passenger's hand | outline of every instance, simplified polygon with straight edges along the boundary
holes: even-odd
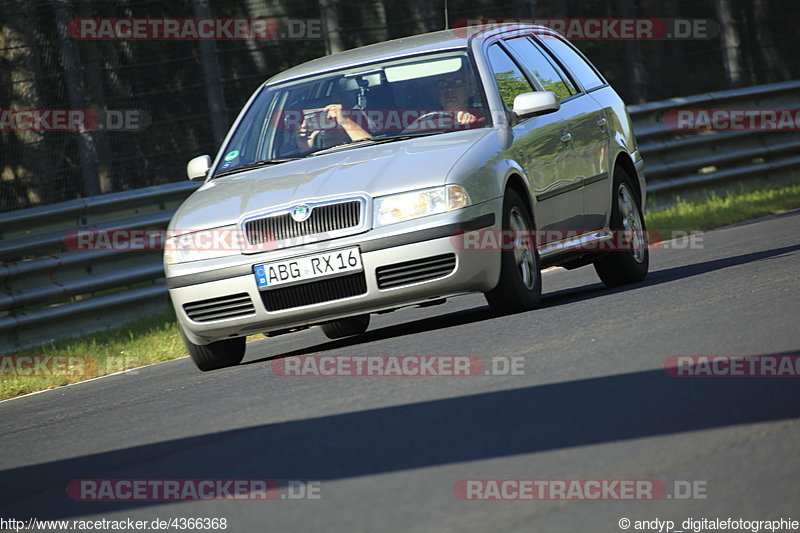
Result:
[[[335,120],[339,124],[343,127],[352,123],[352,120],[343,113],[343,108],[341,104],[331,104],[327,106],[322,110],[327,112],[327,118]]]
[[[327,118],[335,120],[345,131],[351,140],[368,139],[373,136],[354,120],[348,116],[348,113],[344,112],[341,104],[330,104],[322,110],[327,112]]]
[[[313,145],[315,137],[320,133],[320,130],[316,130],[312,131],[305,119],[301,124],[298,130],[297,141],[297,145],[300,150],[304,152],[311,149]]]

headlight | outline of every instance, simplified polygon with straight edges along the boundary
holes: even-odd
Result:
[[[174,234],[167,238],[164,247],[164,256],[166,264],[175,264],[241,254],[242,245],[240,232],[235,225],[214,229]]]
[[[416,218],[445,212],[465,207],[472,203],[465,189],[458,185],[448,185],[443,187],[439,187],[377,198],[374,203],[374,226],[376,227]]]

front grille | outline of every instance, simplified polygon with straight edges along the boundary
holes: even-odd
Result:
[[[317,206],[312,209],[310,217],[302,222],[295,221],[289,213],[255,219],[246,222],[245,230],[248,241],[251,245],[258,245],[266,242],[279,241],[351,228],[358,226],[361,220],[361,202],[356,200],[344,202]]]
[[[399,286],[443,277],[454,271],[456,264],[456,255],[452,253],[380,267],[376,269],[377,282],[380,289],[386,289]]]
[[[250,315],[255,313],[255,308],[252,301],[247,293],[241,293],[233,295],[215,298],[183,304],[183,308],[189,318],[196,322],[206,322],[216,320],[226,319]]]
[[[356,296],[366,292],[366,280],[363,272],[354,274],[281,288],[272,289],[261,292],[262,300],[267,311],[278,311]]]

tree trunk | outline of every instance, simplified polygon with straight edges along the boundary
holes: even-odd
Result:
[[[435,21],[431,3],[430,0],[416,0],[413,5],[415,9],[415,17],[416,21],[415,26],[416,33],[421,34],[436,30],[443,27]]]
[[[85,58],[87,66],[84,70],[86,86],[86,94],[88,101],[88,107],[100,117],[105,111],[106,104],[103,86],[101,66],[106,56],[98,51],[108,46],[107,41],[87,41],[84,46]],[[92,136],[96,149],[97,170],[100,192],[104,193],[113,192],[115,188],[110,166],[112,157],[109,136],[114,133],[93,131]],[[79,4],[80,17],[89,18],[93,15],[87,4]]]
[[[253,38],[248,38],[245,42],[248,49],[251,60],[258,72],[267,72],[268,67],[264,53],[257,48],[263,44],[263,41],[258,41]],[[272,15],[266,7],[265,3],[259,0],[247,0],[241,3],[246,18],[266,18]],[[279,50],[279,46],[275,46],[274,49],[277,53]]]
[[[762,63],[766,68],[762,76],[757,72],[754,73],[753,82],[758,83],[768,83],[788,80],[792,78],[791,74],[787,66],[783,60],[782,53],[783,49],[776,45],[773,33],[769,28],[770,24],[768,14],[768,9],[765,5],[765,0],[755,0],[753,4],[754,14],[754,22],[760,42],[760,46],[755,46],[754,54],[761,55],[762,61],[756,61],[756,64]]]
[[[319,5],[325,43],[326,53],[331,54],[336,53],[344,49],[341,36],[338,13],[338,0],[319,0]]]
[[[644,62],[642,57],[640,40],[625,40],[624,44],[626,60],[628,65],[630,92],[632,99],[631,103],[641,103],[647,100],[647,90],[645,76]],[[633,19],[636,15],[632,0],[621,0],[620,5],[620,16],[624,19]]]
[[[536,17],[537,0],[514,0],[514,6],[513,4],[514,13],[514,17],[522,19],[532,19]]]
[[[67,26],[71,17],[71,6],[68,0],[58,0],[54,5],[56,26],[60,48],[60,53],[64,76],[67,87],[70,107],[74,109],[84,109],[87,103],[86,99],[79,55],[75,44],[68,34]],[[97,155],[93,137],[89,131],[74,132],[78,141],[79,149],[79,159],[83,183],[83,193],[87,196],[93,196],[100,193],[99,180],[97,172]]]
[[[716,8],[720,26],[720,33],[722,48],[722,56],[729,87],[736,87],[741,85],[742,81],[742,75],[740,47],[740,39],[737,31],[732,13],[730,0],[716,0]]]
[[[217,56],[216,46],[213,40],[200,39],[198,42],[205,85],[214,141],[216,146],[220,146],[226,134],[227,122],[224,96],[221,81],[221,76]],[[193,0],[194,16],[198,18],[212,18],[208,0]]]
[[[363,18],[368,21],[368,26],[371,30],[370,33],[372,38],[372,42],[382,42],[388,40],[388,34],[386,12],[384,0],[371,0],[368,6],[368,11]]]
[[[47,158],[53,158],[56,151],[52,146],[54,136],[45,132],[30,130],[0,131],[0,144],[3,154],[0,170],[0,212],[9,211],[48,202],[54,188],[47,183],[53,172],[53,166]],[[0,28],[0,46],[3,50],[1,75],[3,108],[12,109],[35,109],[43,107],[38,76],[41,71],[40,57],[35,37],[35,28],[30,22],[35,15],[33,6],[25,0],[20,0],[4,8],[4,19]],[[66,132],[59,134],[60,139],[72,134]]]

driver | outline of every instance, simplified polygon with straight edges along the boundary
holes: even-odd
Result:
[[[465,74],[462,70],[442,75],[437,84],[438,98],[443,110],[454,112],[455,118],[459,125],[465,126],[479,122],[479,118],[465,109],[469,109],[470,98],[474,93],[474,88],[470,77]]]

